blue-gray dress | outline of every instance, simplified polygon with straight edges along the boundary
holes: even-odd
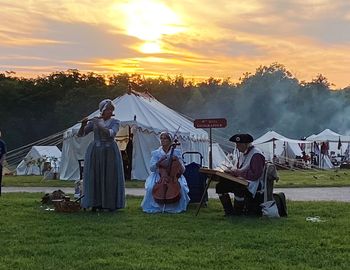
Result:
[[[85,135],[92,131],[94,132],[94,140],[89,146],[85,155],[83,183],[83,190],[82,207],[87,208],[94,207],[113,210],[125,207],[125,183],[122,159],[120,151],[114,140],[114,138],[119,129],[119,120],[111,118],[105,121],[101,120],[104,131],[99,128],[93,121],[88,122],[88,123],[84,130],[84,135]]]
[[[154,199],[152,193],[153,188],[160,178],[159,171],[156,165],[160,158],[165,155],[169,156],[170,153],[165,153],[161,146],[156,150],[152,151],[152,155],[150,163],[150,167],[151,173],[147,179],[146,178],[145,187],[146,191],[141,206],[144,212],[149,213],[156,213],[163,212],[174,213],[178,213],[186,211],[190,199],[188,194],[189,190],[185,177],[182,174],[178,179],[180,186],[181,197],[179,201],[175,203],[169,204],[158,204]],[[178,158],[184,169],[184,165],[182,159],[181,152],[179,149],[175,149],[173,154]]]

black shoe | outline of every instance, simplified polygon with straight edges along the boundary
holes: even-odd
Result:
[[[230,216],[232,215],[234,211],[230,197],[228,194],[223,194],[219,196],[219,198],[221,202],[224,209],[225,215],[226,216]]]
[[[94,206],[96,207],[92,207],[91,210],[92,212],[96,212],[97,210],[100,211],[102,210],[102,207],[98,206],[99,207]]]

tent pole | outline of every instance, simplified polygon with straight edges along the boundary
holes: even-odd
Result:
[[[285,143],[285,152],[284,150],[285,154],[285,159],[287,162],[287,150],[288,146],[287,148],[288,144],[287,142],[283,142]],[[289,161],[288,161],[290,168],[292,168],[292,163],[291,165]]]
[[[210,139],[209,152],[209,169],[212,169],[212,128],[209,128]]]
[[[322,154],[321,151],[321,145],[322,144],[318,143],[319,151],[319,168],[322,168],[321,163],[322,162],[321,159]]]

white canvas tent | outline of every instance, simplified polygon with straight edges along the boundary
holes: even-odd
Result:
[[[341,142],[350,142],[350,136],[344,135],[342,135],[333,131],[329,129],[326,129],[324,130],[318,134],[314,134],[306,138],[306,140],[310,141],[323,142],[325,141],[338,143],[338,142],[340,138]]]
[[[16,175],[41,175],[42,167],[44,163],[42,162],[45,161],[50,162],[52,168],[56,168],[58,172],[59,169],[61,156],[61,152],[57,146],[33,146],[29,152],[19,164],[16,169]]]
[[[213,163],[212,166],[213,168],[222,167],[222,163],[226,164],[226,165],[231,163],[231,162],[227,156],[218,143],[213,143],[212,146]]]
[[[302,156],[302,151],[298,143],[305,143],[305,141],[300,140],[296,140],[290,139],[274,131],[269,131],[254,141],[253,144],[257,146],[260,150],[261,149],[266,159],[272,161],[275,154],[278,157],[283,157],[287,159],[294,159],[298,156]]]
[[[302,151],[299,145],[300,144],[295,143],[291,143],[285,142],[283,148],[283,150],[280,156],[284,158],[285,160],[292,159],[296,159],[297,155],[299,157],[302,157]]]
[[[213,157],[212,164],[212,168],[222,167],[222,164],[231,164],[231,162],[219,144],[219,143],[214,142],[216,143],[212,143],[212,159]],[[198,157],[200,156],[196,153],[187,153],[183,154],[183,159],[186,165],[190,164],[193,160],[190,158],[192,154],[193,156],[191,157]],[[209,146],[208,148],[208,160],[209,158]],[[199,162],[199,158],[197,162],[196,160],[197,164]],[[202,164],[203,166],[208,164]]]
[[[181,144],[182,152],[189,151],[196,151],[201,153],[204,158],[204,164],[208,165],[208,148],[209,142],[208,137],[208,133],[202,129],[198,129],[194,128],[193,123],[173,110],[167,107],[148,94],[143,94],[132,91],[114,99],[113,103],[115,107],[115,118],[120,119],[121,126],[117,136],[117,140],[120,150],[125,149],[130,133],[133,133],[132,164],[131,179],[145,180],[149,174],[149,163],[152,151],[160,146],[159,134],[166,130],[172,134],[176,133]],[[93,139],[93,134],[80,138],[76,136],[81,124],[76,124],[64,132],[60,178],[63,180],[70,180],[79,179],[79,172],[78,159],[84,159],[85,152],[89,144]],[[89,115],[89,118],[100,115],[98,110]],[[192,161],[199,162],[198,158],[194,156]]]
[[[344,135],[342,135],[333,131],[329,129],[324,130],[318,134],[314,134],[306,138],[307,141],[319,143],[326,142],[330,143],[329,144],[329,151],[332,151],[336,153],[345,153],[346,150],[350,141],[350,136]],[[341,147],[339,150],[338,147],[339,139],[341,143]]]
[[[324,130],[318,134],[314,134],[306,138],[308,141],[317,143],[319,145],[323,143],[323,142],[327,142],[329,147],[328,152],[329,155],[333,152],[337,155],[335,156],[341,155],[345,155],[345,158],[347,158],[347,149],[349,148],[350,142],[350,136],[346,135],[342,135],[333,131],[329,129]],[[320,164],[322,168],[332,168],[334,167],[331,162],[330,157],[331,156],[325,155],[319,153],[319,159],[321,160]],[[341,144],[340,148],[338,148],[339,141],[340,139]]]
[[[310,149],[312,142],[303,140],[298,140],[290,139],[278,133],[273,131],[269,131],[254,141],[253,144],[258,146],[262,150],[264,155],[267,160],[273,161],[273,157],[276,156],[280,164],[281,163],[290,162],[296,159],[297,156],[302,158],[302,151],[299,144],[305,144],[310,146],[306,147]],[[328,156],[322,156],[321,161],[318,167],[325,169],[329,169],[334,168]]]

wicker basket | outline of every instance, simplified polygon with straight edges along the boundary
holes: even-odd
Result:
[[[66,198],[67,199],[55,200],[53,201],[54,205],[55,211],[60,212],[65,212],[69,213],[76,212],[80,211],[81,208],[79,203],[74,201],[70,201],[70,200]]]

